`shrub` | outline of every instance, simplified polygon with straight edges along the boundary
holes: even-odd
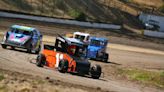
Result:
[[[132,0],[119,0],[126,3],[128,3],[132,2]]]
[[[86,15],[82,12],[75,9],[70,9],[68,13],[69,15],[79,21],[86,21]]]
[[[163,13],[164,13],[164,3],[160,8],[159,6],[159,11]]]

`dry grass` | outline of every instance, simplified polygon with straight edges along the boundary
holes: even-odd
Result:
[[[38,77],[34,76],[28,75],[16,72],[9,71],[0,69],[0,80],[4,80],[2,81],[0,81],[0,92],[105,92],[102,90],[97,91],[97,89],[93,88],[86,87],[79,85],[80,86],[72,84],[68,83],[61,82],[60,80],[55,80],[48,78],[44,78],[46,79],[36,76]]]
[[[23,3],[22,0],[0,0],[0,9],[7,10],[11,10],[16,11],[33,14],[38,15],[42,15],[47,16],[60,18],[77,19],[78,16],[71,16],[77,14],[78,15],[79,14],[75,12],[71,12],[71,10],[80,11],[80,13],[86,16],[83,20],[90,21],[98,22],[102,22],[118,24],[126,24],[131,27],[137,29],[135,28],[139,29],[142,28],[141,24],[136,17],[141,11],[152,11],[152,7],[149,6],[157,7],[160,6],[163,1],[161,0],[130,0],[130,2],[128,3],[123,2],[123,0],[23,0]]]
[[[164,71],[152,71],[137,69],[118,69],[118,72],[116,73],[120,74],[120,75],[125,77],[130,80],[135,81],[142,83],[146,85],[152,85],[156,86],[160,88],[164,88]]]
[[[163,1],[164,0],[133,0],[133,2],[143,5],[152,6],[156,7],[160,7],[162,5]]]

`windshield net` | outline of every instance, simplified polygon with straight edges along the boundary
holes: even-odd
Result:
[[[82,42],[85,38],[85,36],[77,35],[76,34],[75,38],[81,40]]]
[[[91,40],[91,44],[90,42],[91,45],[99,46],[103,46],[104,44],[104,42],[97,40]]]
[[[68,54],[78,57],[85,57],[86,55],[86,48],[77,46],[75,45],[71,45],[69,46],[68,47]]]

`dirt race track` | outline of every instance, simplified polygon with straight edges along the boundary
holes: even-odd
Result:
[[[36,56],[36,55],[27,53],[23,50],[16,49],[18,50],[2,49],[0,46],[0,68],[27,74],[37,76],[44,77],[49,77],[55,80],[59,80],[68,83],[73,84],[80,85],[93,88],[94,89],[101,89],[102,91],[115,92],[163,92],[163,90],[157,89],[152,87],[148,87],[132,83],[127,81],[117,80],[114,78],[112,78],[111,72],[110,68],[114,66],[123,67],[130,67],[146,69],[157,70],[164,70],[164,64],[163,59],[164,61],[164,55],[160,55],[155,53],[151,54],[152,53],[145,53],[134,51],[122,50],[115,48],[108,48],[108,52],[110,56],[110,60],[109,63],[98,62],[96,61],[89,61],[93,64],[99,64],[103,67],[104,77],[100,78],[99,80],[93,79],[88,76],[84,77],[70,74],[64,74],[60,73],[55,69],[39,68],[34,64]],[[13,23],[10,19],[6,24],[0,23],[3,30],[5,30],[7,26],[13,24]],[[49,32],[53,32],[45,26],[41,26],[45,29],[47,28],[47,30],[42,30],[43,33],[53,35]],[[161,47],[162,50],[163,43],[162,45],[157,45],[153,43],[148,42],[148,43],[153,45],[152,47],[154,46]],[[56,32],[60,33],[63,29],[59,31]],[[18,25],[21,22],[19,21]]]

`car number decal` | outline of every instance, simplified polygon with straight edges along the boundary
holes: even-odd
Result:
[[[56,62],[55,67],[58,67],[59,63],[60,60],[63,59],[63,54],[57,53],[56,56]]]

